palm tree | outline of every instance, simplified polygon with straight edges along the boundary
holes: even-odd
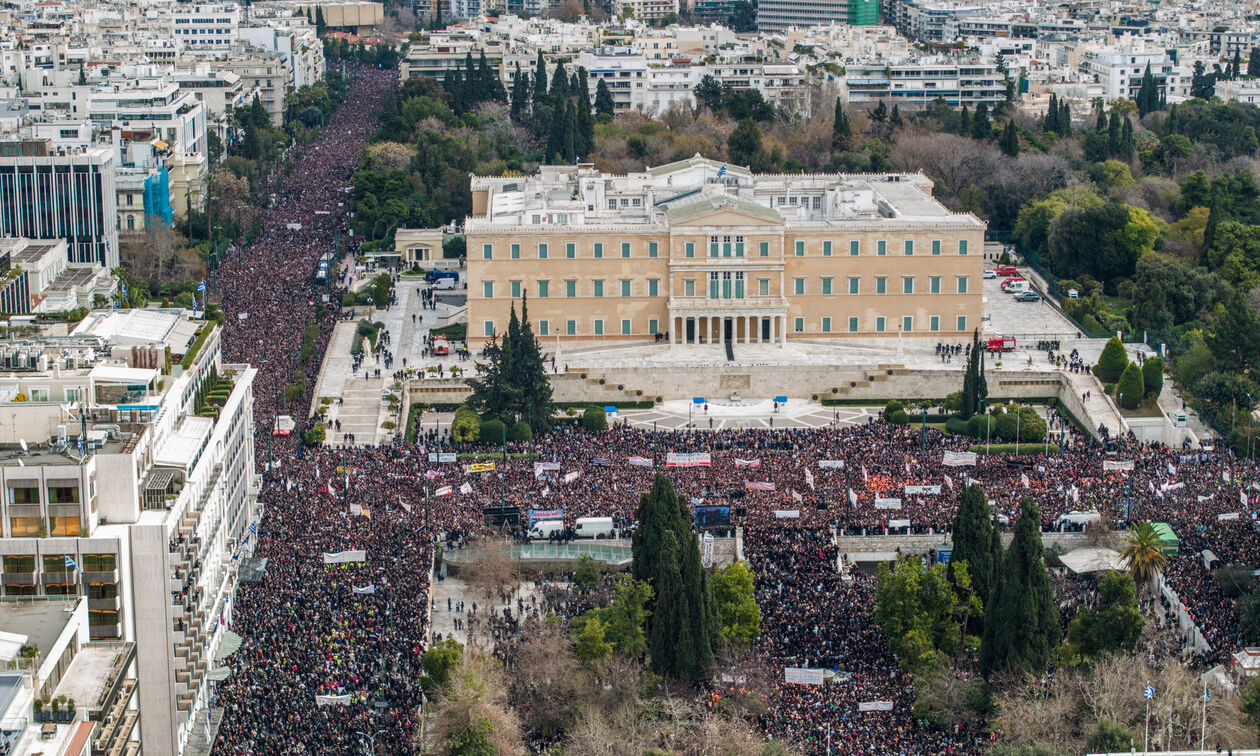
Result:
[[[1162,540],[1154,527],[1149,521],[1139,523],[1131,532],[1121,555],[1127,561],[1129,569],[1139,589],[1148,584],[1153,578],[1156,572],[1161,571],[1166,564],[1167,558],[1162,549]]]

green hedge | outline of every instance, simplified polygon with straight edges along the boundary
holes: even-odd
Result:
[[[1047,450],[1049,454],[1058,454],[1062,451],[1057,443],[1046,444],[1039,442],[1019,443],[1019,455],[1040,454]],[[1015,454],[1017,445],[1008,443],[987,445],[990,451],[986,452],[986,444],[972,444],[968,450],[981,454],[987,453],[992,455],[1003,454]]]
[[[200,331],[187,352],[181,360],[181,367],[186,370],[190,368],[196,359],[197,355],[212,331],[214,330],[214,326],[210,324],[206,324]]]
[[[946,429],[951,433],[961,435],[969,435],[968,423],[955,417],[951,417],[946,420],[945,425]]]
[[[887,414],[887,420],[890,424],[903,425],[908,425],[910,418],[904,409],[896,409]]]

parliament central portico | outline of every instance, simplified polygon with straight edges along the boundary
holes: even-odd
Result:
[[[533,177],[472,177],[473,214],[464,223],[468,258],[468,336],[471,343],[486,339],[506,328],[509,307],[527,297],[530,318],[539,337],[579,342],[649,342],[666,338],[669,343],[785,344],[788,339],[828,339],[895,335],[953,338],[980,325],[983,223],[971,214],[953,213],[930,197],[931,182],[920,174],[861,174],[760,175],[699,157],[624,176],[605,175],[587,166],[543,166]]]

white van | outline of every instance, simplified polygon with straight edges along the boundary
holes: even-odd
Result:
[[[564,523],[560,520],[549,520],[547,521],[539,521],[534,524],[529,531],[528,536],[530,540],[548,540],[563,533],[564,529]]]
[[[615,532],[613,519],[609,517],[592,517],[590,518],[578,518],[576,522],[575,535],[580,538],[612,538]]]
[[[1015,295],[1022,292],[1031,290],[1028,280],[1013,281],[1008,288],[1007,286],[1006,293],[1011,295]]]
[[[1100,514],[1096,511],[1080,512],[1082,511],[1070,511],[1060,516],[1056,521],[1056,528],[1061,530],[1070,525],[1079,527],[1083,529],[1087,524],[1100,522],[1101,518]]]
[[[451,278],[442,278],[435,282],[432,288],[436,290],[454,290],[457,282]]]

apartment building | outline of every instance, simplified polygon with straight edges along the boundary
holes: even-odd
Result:
[[[87,597],[87,636],[92,640],[124,640],[146,650],[136,658],[137,700],[146,735],[145,754],[180,754],[192,730],[195,712],[205,707],[214,651],[223,638],[236,580],[232,556],[256,513],[252,421],[252,367],[222,364],[217,327],[177,310],[93,311],[69,336],[36,335],[6,342],[0,353],[5,379],[0,382],[0,486],[0,549],[5,599],[69,601]]]
[[[757,7],[757,29],[764,32],[780,32],[792,27],[804,28],[842,23],[858,26],[875,25],[878,21],[878,0],[759,0]]]
[[[528,294],[529,313],[540,338],[588,341],[641,341],[668,333],[670,342],[723,341],[783,344],[788,340],[902,336],[957,339],[980,324],[982,254],[985,224],[971,214],[951,212],[931,197],[931,181],[921,174],[867,174],[759,175],[698,156],[625,176],[608,175],[586,166],[547,166],[524,178],[472,177],[473,214],[463,224],[468,247],[469,341],[481,343],[506,329],[509,307]]]
[[[65,239],[69,263],[95,265],[111,270],[119,265],[114,166],[114,157],[110,150],[97,147],[82,149],[54,149],[48,139],[0,142],[0,235],[41,239]]]
[[[973,109],[982,103],[992,106],[1005,101],[1007,92],[1005,78],[995,64],[975,59],[963,62],[941,57],[931,57],[892,64],[884,62],[852,63],[846,65],[841,96],[851,106],[863,108],[873,107],[882,101],[889,109],[895,104],[903,110],[920,109],[941,98],[953,106],[966,105]]]
[[[237,74],[252,96],[257,96],[269,115],[273,126],[279,128],[284,124],[285,98],[290,89],[294,87],[294,71],[283,56],[275,53],[264,54],[254,54],[238,57],[233,56],[218,63],[225,69]]]
[[[1080,73],[1091,78],[1102,86],[1108,101],[1119,97],[1136,99],[1148,65],[1161,95],[1174,102],[1188,98],[1191,77],[1186,75],[1168,50],[1155,48],[1140,41],[1134,45],[1120,48],[1108,47],[1083,46],[1079,56],[1078,69]]]
[[[679,9],[679,0],[618,0],[617,6],[623,13],[628,12],[633,19],[651,23],[660,21],[670,14],[678,15]]]
[[[241,19],[240,9],[234,4],[204,4],[195,3],[187,5],[177,4],[172,7],[171,18],[173,39],[178,43],[189,48],[228,49],[237,38],[237,29]]]

